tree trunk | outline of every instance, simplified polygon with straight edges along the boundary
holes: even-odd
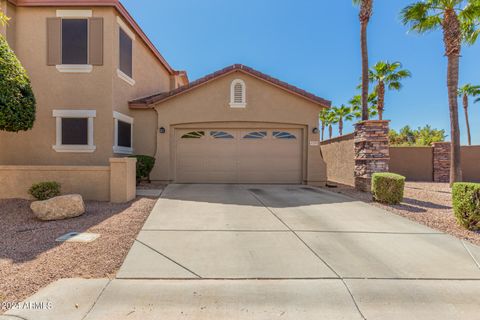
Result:
[[[453,183],[462,181],[461,158],[460,132],[458,114],[458,93],[459,71],[459,63],[461,51],[461,44],[463,38],[459,19],[454,9],[446,9],[442,26],[445,49],[445,53],[448,58],[447,77],[448,96],[449,102],[451,129],[451,157],[450,180],[450,184],[453,185]]]
[[[458,96],[457,94],[458,90],[459,68],[459,60],[460,58],[458,54],[453,54],[448,56],[448,69],[447,76],[449,104],[451,128],[451,160],[450,183],[452,186],[454,182],[462,182],[461,159],[460,132],[458,114]]]
[[[340,117],[339,122],[339,135],[342,136],[343,134],[343,118]]]
[[[385,91],[385,86],[383,82],[381,80],[378,84],[377,88],[378,104],[377,103],[378,114],[379,120],[383,120],[384,103]]]
[[[367,30],[368,22],[361,22],[361,42],[362,64],[362,120],[364,121],[369,119],[368,105],[369,85],[369,78],[368,80],[369,70],[368,50],[367,41]]]
[[[471,146],[471,135],[469,122],[468,109],[468,95],[464,94],[463,97],[463,103],[464,111],[465,115],[467,132],[468,138],[468,145]]]
[[[321,141],[324,141],[324,136],[325,126],[322,121],[321,132]]]
[[[331,124],[329,127],[329,139],[332,139],[333,132],[333,128]]]

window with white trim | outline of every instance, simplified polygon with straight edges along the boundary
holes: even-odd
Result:
[[[54,110],[53,115],[56,119],[56,143],[53,147],[54,150],[58,152],[94,152],[96,148],[94,144],[94,119],[96,116],[96,110]]]
[[[231,87],[230,106],[233,108],[245,108],[246,106],[246,86],[244,81],[240,79],[237,79],[233,81],[232,80]]]
[[[114,127],[115,130],[114,135],[114,144],[113,149],[114,153],[121,154],[133,154],[133,127],[134,119],[118,112],[113,112],[113,117],[115,122]]]
[[[131,30],[123,21],[120,17],[117,17],[117,22],[119,26],[119,62],[117,70],[117,74],[119,78],[120,78],[132,86],[136,85],[135,84],[135,80],[133,78],[133,43],[135,39],[135,34]]]

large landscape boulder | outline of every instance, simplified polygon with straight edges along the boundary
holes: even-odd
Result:
[[[38,201],[32,202],[30,207],[34,214],[38,219],[46,221],[55,220],[59,220],[71,218],[79,216],[85,213],[85,207],[82,196],[77,194],[72,195],[68,195],[55,197],[44,201]]]

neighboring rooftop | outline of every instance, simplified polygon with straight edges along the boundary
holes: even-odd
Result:
[[[242,64],[235,64],[210,74],[192,82],[187,85],[178,88],[174,90],[130,101],[129,106],[134,109],[139,109],[152,108],[153,104],[165,101],[194,89],[213,80],[237,71],[242,72],[269,83],[280,88],[324,107],[331,107],[331,101],[326,100],[311,93],[270,76]]]

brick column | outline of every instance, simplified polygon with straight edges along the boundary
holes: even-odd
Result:
[[[450,182],[450,177],[451,155],[451,142],[432,142],[433,150],[433,181],[436,182],[446,182],[446,183]]]
[[[389,126],[389,120],[370,120],[358,122],[355,126],[354,149],[355,147],[355,169],[354,173],[355,177],[355,186],[358,190],[370,192],[371,188],[371,178],[374,172],[388,172],[389,168],[389,142],[388,138]]]

